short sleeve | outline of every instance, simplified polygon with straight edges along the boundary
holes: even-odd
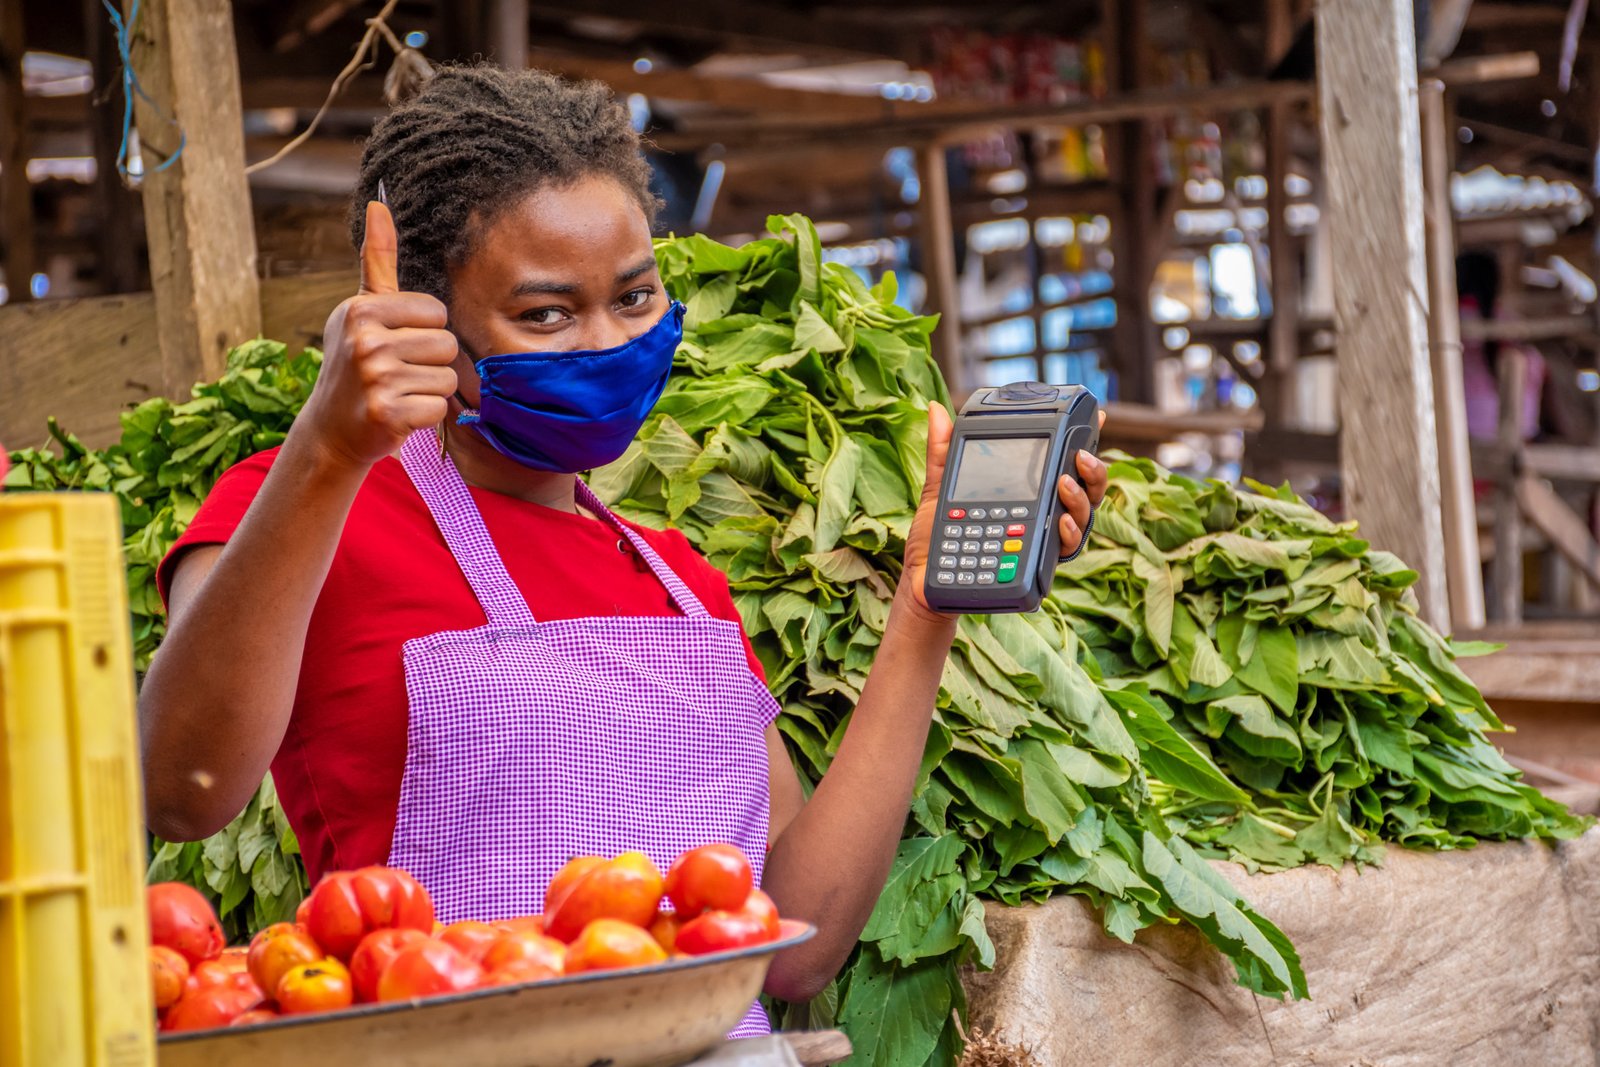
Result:
[[[188,549],[202,545],[224,544],[230,539],[257,495],[276,456],[278,449],[271,449],[242,460],[224,472],[204,499],[197,514],[160,563],[156,576],[158,590],[165,607],[178,562]]]

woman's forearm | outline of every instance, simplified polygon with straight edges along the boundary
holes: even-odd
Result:
[[[779,956],[768,977],[767,991],[788,1000],[808,999],[837,973],[872,912],[892,864],[911,801],[943,669],[955,630],[955,619],[932,616],[903,593],[896,597],[881,645],[838,752],[813,795],[775,843],[766,862],[763,884],[783,913],[816,924],[819,934],[811,941]]]
[[[244,807],[265,773],[283,737],[291,713],[309,621],[364,471],[325,454],[314,442],[291,434],[235,533],[200,579],[182,572],[197,560],[180,562],[168,632],[141,688],[139,708],[147,819],[152,829],[170,839],[194,840],[217,831]]]

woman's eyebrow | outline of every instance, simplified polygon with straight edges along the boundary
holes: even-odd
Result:
[[[635,266],[619,274],[616,279],[619,284],[631,281],[653,269],[658,265],[653,254],[642,260]]]
[[[517,297],[530,295],[553,294],[557,295],[570,294],[577,292],[581,286],[574,283],[534,279],[530,279],[519,282],[513,289],[510,295]]]

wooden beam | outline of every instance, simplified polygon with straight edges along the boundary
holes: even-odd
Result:
[[[1461,324],[1462,338],[1475,341],[1496,340],[1506,342],[1529,342],[1572,339],[1596,339],[1594,322],[1578,315],[1559,315],[1527,319],[1466,321]]]
[[[1559,495],[1540,479],[1525,475],[1515,481],[1515,498],[1522,512],[1545,536],[1553,547],[1587,578],[1596,588],[1600,590],[1600,547],[1586,521],[1572,510]]]
[[[712,105],[737,112],[780,112],[839,120],[850,118],[861,120],[916,116],[920,112],[935,113],[938,105],[888,101],[876,95],[797,89],[774,85],[752,78],[711,76],[694,71],[655,65],[642,72],[631,62],[577,56],[536,48],[529,58],[533,66],[574,79],[601,80],[620,93],[641,93],[647,96]]]
[[[530,30],[529,22],[530,12],[528,0],[487,0],[486,24],[489,53],[500,65],[509,69],[520,70],[528,67]]]
[[[1437,444],[1427,330],[1428,311],[1415,50],[1410,4],[1387,0],[1346,0],[1319,5],[1316,23],[1318,80],[1333,263],[1338,344],[1343,489],[1346,511],[1361,522],[1365,536],[1375,545],[1395,553],[1421,574],[1415,588],[1424,618],[1448,630],[1449,607],[1441,561],[1444,556]]]
[[[96,168],[92,192],[96,225],[94,240],[102,293],[126,293],[141,289],[140,233],[137,228],[138,195],[125,187],[115,160],[121,143],[123,105],[120,96],[120,64],[113,30],[101,0],[83,0],[87,50],[93,73],[93,91],[81,97],[89,106],[86,118],[90,129]]]
[[[1287,179],[1289,171],[1292,112],[1288,104],[1278,102],[1266,112],[1267,214],[1267,248],[1270,272],[1271,318],[1268,327],[1267,368],[1270,385],[1263,397],[1269,427],[1283,429],[1292,422],[1294,411],[1293,375],[1299,352],[1300,277],[1296,247],[1288,223]]]
[[[338,304],[357,291],[360,279],[358,270],[352,269],[264,279],[261,285],[262,336],[282,341],[294,348],[300,346],[321,346],[326,321]]]
[[[1264,41],[1262,74],[1269,72],[1279,64],[1294,44],[1295,22],[1290,0],[1263,0],[1263,29]]]
[[[1600,484],[1600,447],[1552,443],[1532,443],[1524,446],[1524,467],[1530,473],[1552,480]]]
[[[1541,65],[1538,53],[1531,50],[1484,55],[1442,64],[1428,72],[1450,88],[1533,78],[1539,76]]]
[[[1141,116],[1108,134],[1110,171],[1121,194],[1121,203],[1111,222],[1111,234],[1117,317],[1113,333],[1119,399],[1147,404],[1155,401],[1154,370],[1158,342],[1150,315],[1150,289],[1156,268],[1155,242],[1152,237],[1152,216],[1157,213],[1156,177],[1152,168],[1155,130],[1149,116]],[[1102,29],[1106,56],[1116,56],[1107,71],[1108,84],[1127,96],[1141,92],[1147,75],[1148,13],[1146,0],[1112,0],[1102,4]]]
[[[56,416],[67,430],[79,435],[91,448],[106,445],[120,434],[119,412],[164,390],[154,300],[150,293],[37,302],[0,307],[0,440],[13,449],[44,444],[47,416]]]
[[[1459,666],[1492,703],[1511,699],[1558,703],[1592,702],[1600,691],[1600,641],[1594,637],[1594,622],[1573,623],[1570,632],[1546,636],[1543,628],[1531,622],[1519,627],[1495,627],[1483,633],[1471,633],[1464,636],[1507,643],[1505,650],[1486,657],[1470,657],[1460,661]]]
[[[363,0],[297,0],[291,7],[289,14],[283,20],[283,28],[278,34],[273,46],[274,51],[281,54],[291,52],[310,38],[322,33],[353,9],[360,6]]]
[[[1454,52],[1472,6],[1472,0],[1431,0],[1427,10],[1428,23],[1425,38],[1419,50],[1419,61],[1423,67],[1430,68],[1439,64]]]
[[[1310,82],[1290,81],[1235,81],[1200,88],[1154,89],[1115,94],[1103,100],[1057,105],[1022,104],[1001,106],[934,104],[919,111],[865,124],[854,118],[830,121],[790,116],[770,116],[755,120],[686,121],[676,143],[721,144],[729,148],[790,142],[835,142],[846,135],[855,143],[881,143],[888,146],[912,143],[934,137],[955,146],[995,129],[1020,129],[1040,125],[1074,126],[1159,118],[1181,112],[1205,114],[1268,106],[1276,101],[1302,102],[1310,99],[1316,90]]]
[[[1435,79],[1425,79],[1420,86],[1422,167],[1429,300],[1430,348],[1439,459],[1439,478],[1445,551],[1444,563],[1452,626],[1457,629],[1481,627],[1486,621],[1464,391],[1450,183],[1449,133],[1443,83]]]
[[[919,163],[923,271],[927,292],[927,311],[940,314],[941,320],[931,339],[935,358],[944,376],[953,400],[959,405],[966,397],[971,381],[962,348],[958,278],[945,149],[941,146],[930,145],[923,148]]]
[[[144,165],[142,185],[152,282],[157,302],[163,386],[171,392],[220,374],[226,349],[260,333],[260,299],[256,271],[256,245],[245,173],[240,88],[229,0],[144,0],[134,31],[133,62],[151,102],[141,98],[135,107]]]
[[[1297,463],[1337,468],[1340,454],[1338,434],[1315,431],[1263,428],[1258,432],[1247,434],[1245,439],[1246,455],[1251,458],[1252,465],[1258,464],[1260,455],[1270,457],[1281,465]]]
[[[817,51],[840,55],[915,58],[915,36],[908,30],[890,29],[821,12],[807,12],[735,0],[701,0],[691,5],[664,4],[650,0],[591,0],[581,5],[532,0],[528,7],[536,16],[566,22],[579,18],[599,18],[634,24],[640,34],[714,42],[720,46],[768,51]]]
[[[159,395],[186,398],[194,379],[173,390],[163,385],[155,296],[147,292],[0,306],[0,440],[15,448],[44,443],[47,417],[53,416],[91,447],[102,447],[120,436],[120,413],[148,397]],[[260,286],[263,334],[294,346],[320,344],[324,324],[336,304],[354,291],[359,277],[354,269],[264,280]]]
[[[1188,433],[1211,434],[1252,433],[1261,429],[1261,415],[1258,411],[1177,413],[1163,412],[1150,405],[1121,402],[1109,402],[1102,405],[1108,415],[1102,436],[1104,441],[1150,445],[1168,442]]]
[[[1529,27],[1535,27],[1545,30],[1560,26],[1565,22],[1565,7],[1553,7],[1528,3],[1524,0],[1477,0],[1467,16],[1466,25],[1470,30],[1487,32]]]
[[[1531,152],[1545,155],[1575,163],[1587,165],[1591,162],[1588,151],[1580,145],[1509,128],[1485,121],[1463,117],[1460,122],[1476,136],[1521,148]]]
[[[1496,491],[1491,607],[1496,621],[1505,625],[1520,622],[1523,610],[1523,559],[1522,522],[1516,491],[1521,450],[1523,446],[1522,419],[1526,364],[1523,354],[1515,348],[1505,348],[1500,352],[1498,371],[1498,451],[1507,463],[1507,477],[1499,481]]]
[[[31,278],[36,269],[32,207],[32,188],[25,171],[29,156],[27,104],[23,83],[22,64],[25,51],[23,5],[20,0],[5,0],[0,6],[0,239],[4,244],[4,280],[11,300],[22,301],[30,299]]]

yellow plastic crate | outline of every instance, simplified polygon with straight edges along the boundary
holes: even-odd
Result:
[[[130,642],[118,507],[113,497],[95,494],[0,494],[0,1067],[145,1067],[155,1062],[143,875],[145,855]]]

